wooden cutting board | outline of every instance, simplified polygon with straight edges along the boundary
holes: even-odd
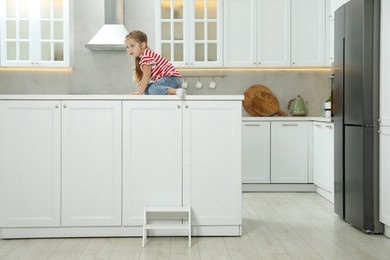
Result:
[[[270,94],[266,94],[262,97],[254,96],[252,100],[252,107],[256,112],[259,116],[271,116],[275,114],[277,114],[280,116],[286,116],[287,114],[279,109],[278,101],[276,97],[274,95]]]
[[[272,94],[272,91],[267,88],[266,86],[260,85],[255,85],[250,87],[245,91],[244,96],[243,105],[245,109],[250,115],[255,116],[259,116],[252,106],[252,99],[256,96],[262,96],[265,94]]]
[[[244,94],[244,98],[243,105],[245,109],[250,115],[255,116],[271,116],[275,114],[282,116],[286,116],[286,113],[280,110],[279,107],[277,98],[273,95],[271,90],[269,90],[266,86],[260,85],[254,85],[247,89]]]

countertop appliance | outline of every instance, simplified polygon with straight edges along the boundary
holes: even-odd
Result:
[[[334,159],[335,171],[335,212],[347,222],[366,232],[383,233],[383,226],[379,221],[379,138],[378,129],[379,107],[379,48],[380,0],[352,0],[335,11],[335,55],[333,88],[334,94],[333,100],[334,108],[334,129],[335,155]]]

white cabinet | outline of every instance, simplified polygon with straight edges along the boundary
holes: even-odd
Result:
[[[55,227],[60,225],[60,136],[61,118],[59,101],[0,101],[0,218],[0,227]]]
[[[165,0],[156,0],[156,51],[160,53],[170,61],[177,67],[222,67],[222,0],[193,0],[187,1]]]
[[[271,178],[270,175],[270,127],[271,123],[262,121],[253,122],[249,121],[243,121],[242,124],[242,183],[270,183]]]
[[[28,1],[0,1],[0,32],[1,62],[1,66],[45,67],[64,67],[69,66],[69,33],[69,0],[55,1],[49,1],[32,0]]]
[[[271,122],[271,183],[309,183],[308,159],[309,141],[309,122],[289,121],[284,121],[282,122]]]
[[[334,157],[334,139],[333,141],[334,134],[333,123],[313,122],[313,151],[312,155],[313,177],[313,183],[318,186],[317,192],[333,203],[334,199],[333,197],[334,185]]]
[[[144,216],[143,214],[145,205],[158,206],[182,206],[182,200],[182,101],[159,101],[151,102],[123,101],[123,108],[123,218],[123,225],[129,226],[134,225],[142,225]]]
[[[242,183],[247,184],[248,189],[252,190],[254,186],[250,188],[249,184],[303,184],[311,183],[311,179],[309,169],[310,165],[309,156],[310,145],[309,130],[309,121],[280,121],[248,120],[244,119],[242,123]]]
[[[385,234],[390,237],[390,190],[388,186],[390,182],[390,163],[389,159],[390,149],[390,105],[387,99],[390,95],[390,75],[388,72],[390,69],[390,36],[388,33],[390,29],[390,1],[381,1],[381,58],[380,65],[381,69],[380,78],[380,221],[386,225]]]
[[[177,101],[163,101],[159,102],[123,102],[123,156],[124,160],[123,169],[123,225],[142,225],[144,206],[173,206],[190,205],[193,215],[193,225],[241,225],[241,188],[240,184],[241,148],[240,134],[241,102]]]
[[[61,226],[121,226],[121,117],[121,101],[82,101],[64,100],[62,104],[62,216]]]
[[[7,95],[0,98],[0,238],[107,236],[141,236],[144,206],[191,206],[194,235],[204,236],[219,235],[241,235],[241,122],[242,96],[224,96],[188,97],[185,101],[172,97],[127,97],[123,100],[117,96],[103,97],[57,97],[49,101],[47,96],[31,97],[23,95],[21,102]],[[164,234],[182,234],[178,230]]]
[[[224,67],[247,66],[290,66],[290,0],[229,0],[225,1],[224,12],[225,23],[224,24]],[[245,40],[243,46],[243,36]]]
[[[325,47],[326,49],[325,38],[326,20],[325,16],[326,12],[326,4],[325,0],[291,0],[291,62],[292,66],[325,66]]]
[[[380,46],[381,44],[380,66],[381,70],[380,77],[380,123],[381,125],[390,127],[390,102],[388,102],[388,97],[390,97],[390,73],[388,73],[390,70],[390,34],[388,33],[390,30],[390,5],[389,1],[381,1],[381,39]]]
[[[381,127],[380,130],[380,221],[386,225],[386,226],[390,227],[390,190],[388,186],[390,182],[390,163],[389,159],[390,149],[390,126],[388,127]]]
[[[242,102],[237,102],[217,101],[213,102],[205,101],[190,101],[184,103],[183,118],[183,201],[184,205],[191,205],[193,216],[193,225],[211,225],[236,227],[241,226],[241,114]]]
[[[226,0],[224,8],[224,16],[225,20],[224,35],[224,67],[261,66],[325,66],[326,11],[326,0],[321,0]],[[242,37],[237,35],[242,35],[245,39],[244,47]]]

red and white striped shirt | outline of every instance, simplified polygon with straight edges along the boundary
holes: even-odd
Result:
[[[151,80],[155,81],[155,82],[164,77],[176,77],[181,78],[181,75],[179,73],[176,69],[170,62],[160,55],[147,48],[144,51],[141,55],[139,65],[140,63],[141,70],[143,70],[143,65],[150,65],[152,66],[151,75]]]

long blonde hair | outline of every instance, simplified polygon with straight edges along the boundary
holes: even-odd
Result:
[[[130,39],[132,39],[141,44],[144,43],[145,43],[146,48],[149,48],[147,44],[147,35],[143,32],[141,31],[135,30],[133,31],[132,31],[126,35],[125,40]],[[134,81],[139,82],[142,80],[143,74],[143,73],[139,65],[140,59],[139,57],[136,57],[134,63]]]

